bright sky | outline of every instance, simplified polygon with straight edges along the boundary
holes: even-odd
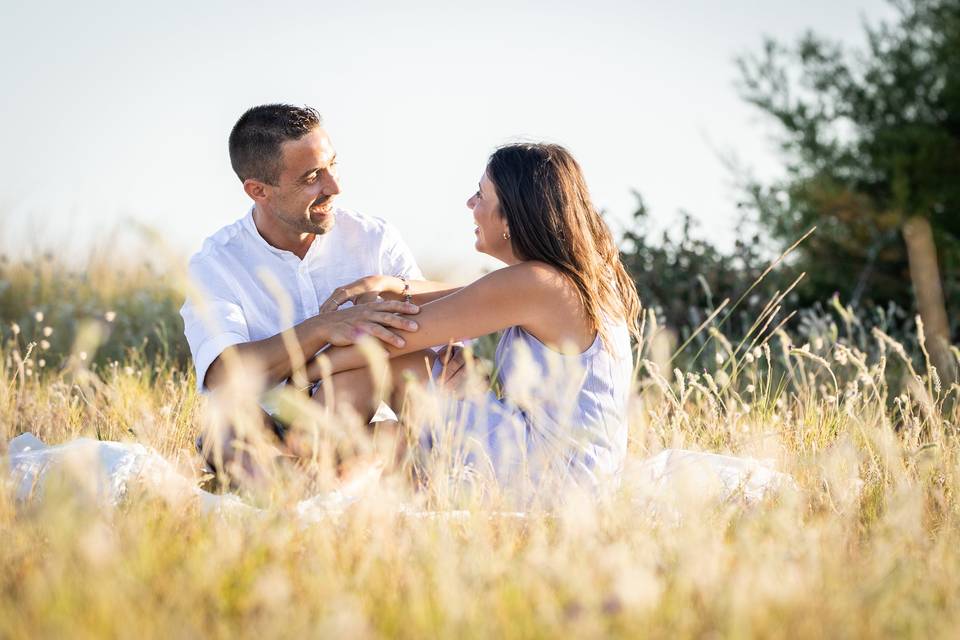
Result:
[[[472,218],[465,205],[493,148],[517,138],[556,141],[569,147],[584,167],[595,201],[619,236],[635,210],[634,187],[643,193],[661,226],[668,227],[680,207],[702,220],[704,234],[729,242],[736,219],[734,190],[720,154],[733,154],[760,175],[774,175],[778,166],[765,121],[736,95],[734,56],[759,49],[764,34],[792,41],[807,28],[857,46],[863,42],[861,21],[891,15],[881,0],[650,1],[407,3],[168,0],[162,3],[47,2],[37,0],[0,5],[0,84],[4,89],[0,107],[0,249],[79,247],[106,240],[109,231],[135,220],[154,227],[174,250],[188,256],[211,232],[241,216],[250,205],[229,165],[226,142],[230,128],[246,107],[265,102],[305,103],[320,109],[339,154],[343,192],[339,203],[394,222],[429,275],[468,277],[493,264],[473,254]]]

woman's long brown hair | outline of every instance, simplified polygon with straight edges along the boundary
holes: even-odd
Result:
[[[635,337],[639,337],[640,302],[635,286],[623,265],[609,229],[593,205],[579,164],[564,147],[553,144],[520,143],[501,147],[491,155],[487,168],[487,175],[495,186],[502,214],[509,225],[511,242],[514,253],[523,260],[538,260],[554,266],[574,283],[590,323],[605,342],[607,338],[603,318],[622,319]]]

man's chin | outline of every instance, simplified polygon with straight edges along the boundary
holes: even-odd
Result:
[[[309,221],[312,228],[312,232],[318,234],[323,234],[327,232],[334,226],[335,218],[335,214],[333,208],[325,210],[310,210],[309,215]]]

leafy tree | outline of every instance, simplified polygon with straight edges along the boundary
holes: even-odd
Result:
[[[678,344],[685,343],[698,327],[720,308],[725,300],[730,302],[713,318],[712,327],[724,321],[723,332],[733,336],[743,336],[753,324],[763,308],[778,291],[784,291],[798,274],[792,269],[779,269],[759,279],[770,264],[770,259],[757,236],[743,236],[745,226],[740,226],[732,250],[723,250],[697,234],[698,222],[688,213],[681,210],[677,224],[659,234],[653,233],[650,213],[641,195],[635,192],[637,200],[633,226],[624,234],[621,255],[626,267],[636,284],[643,305],[656,313],[658,323],[674,333]],[[701,333],[688,351],[677,361],[685,366],[695,365],[693,358],[709,334]],[[793,306],[798,300],[792,296],[786,301]]]
[[[848,300],[894,301],[906,306],[915,298],[940,375],[955,377],[955,362],[949,352],[950,331],[942,288],[944,284],[955,322],[960,308],[960,125],[960,0],[904,0],[894,2],[897,20],[866,27],[867,49],[853,52],[809,32],[791,47],[768,39],[760,53],[739,58],[742,96],[774,119],[786,165],[786,177],[771,184],[747,183],[749,201],[772,236],[789,244],[815,224],[819,231],[800,248],[799,266],[809,274],[803,293],[821,300],[837,290]]]

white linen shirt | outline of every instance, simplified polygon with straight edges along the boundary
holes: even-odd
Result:
[[[318,314],[319,308],[335,288],[371,274],[401,275],[409,279],[424,279],[410,251],[394,227],[380,218],[370,217],[348,209],[336,208],[334,226],[325,234],[317,235],[303,259],[290,252],[278,249],[267,243],[255,226],[252,208],[245,216],[211,235],[189,262],[190,292],[181,310],[185,333],[195,365],[199,390],[206,390],[203,383],[208,367],[229,346],[269,338]]]

